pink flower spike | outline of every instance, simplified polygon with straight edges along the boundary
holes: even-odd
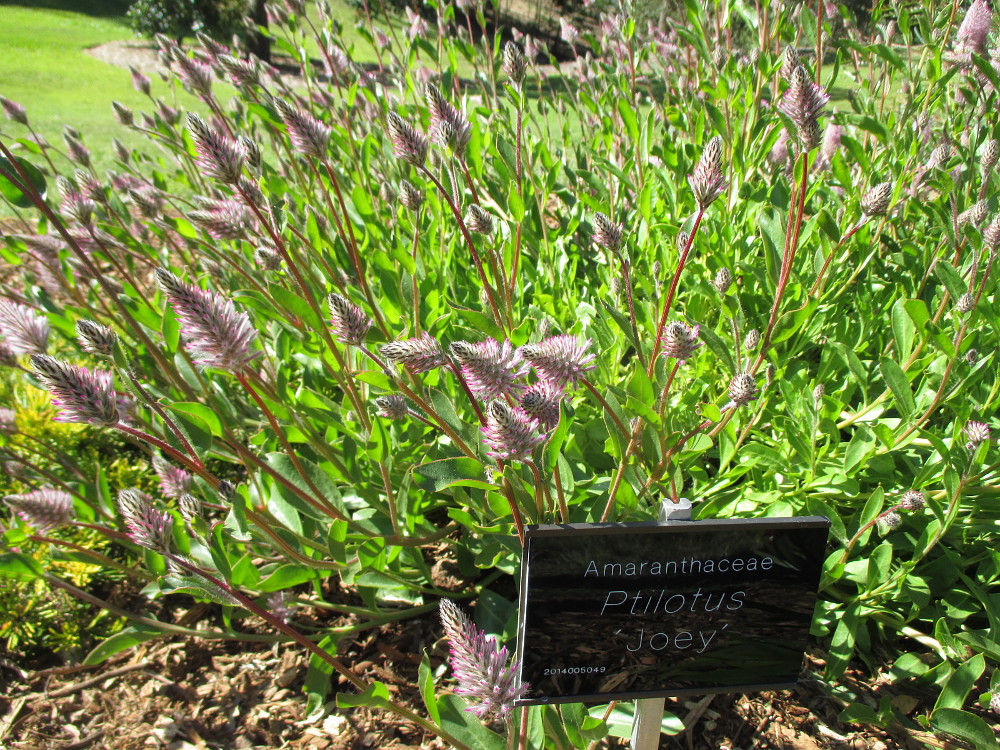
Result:
[[[581,341],[572,335],[564,334],[548,338],[536,344],[525,345],[521,350],[525,359],[533,366],[541,379],[551,382],[561,388],[576,384],[586,373],[596,368],[595,355],[586,353],[592,340]]]
[[[196,364],[202,367],[210,367],[233,372],[240,372],[261,354],[253,347],[257,334],[245,312],[238,312],[234,304],[220,295],[183,282],[173,274],[161,268],[156,270],[157,279],[179,319],[186,347]]]
[[[96,370],[91,371],[84,367],[70,365],[46,354],[33,354],[30,359],[37,378],[52,396],[52,403],[61,410],[55,421],[86,423],[105,426],[114,426],[118,424],[120,416],[113,384],[113,375],[110,371]]]
[[[502,400],[496,400],[489,404],[487,411],[487,426],[482,429],[484,442],[489,449],[488,456],[502,460],[529,460],[535,447],[545,441],[545,435],[537,433],[538,421],[530,418],[520,408],[512,409]]]
[[[519,684],[517,677],[517,663],[508,665],[508,653],[506,647],[498,647],[495,638],[486,636],[456,604],[447,598],[440,601],[440,611],[445,633],[450,645],[450,662],[459,686],[456,692],[464,696],[471,704],[467,710],[484,719],[507,716],[514,707],[514,701],[526,693],[528,686]]]
[[[505,340],[502,344],[490,338],[482,342],[474,343],[462,341],[454,342],[449,348],[450,353],[460,366],[470,388],[477,397],[485,401],[490,401],[505,395],[515,397],[523,390],[524,384],[517,382],[527,374],[529,368],[523,361],[521,349],[513,348],[509,341]]]

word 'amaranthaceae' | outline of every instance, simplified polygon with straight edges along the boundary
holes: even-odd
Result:
[[[517,663],[508,665],[508,653],[506,647],[498,647],[495,637],[487,637],[455,603],[448,599],[442,599],[440,603],[441,618],[450,647],[450,663],[460,686],[455,690],[472,704],[467,710],[484,719],[507,716],[514,707],[514,701],[525,694],[528,686],[519,684],[517,677]]]

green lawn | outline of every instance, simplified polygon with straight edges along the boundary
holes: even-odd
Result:
[[[0,26],[4,31],[0,39],[0,94],[25,106],[32,126],[55,146],[62,147],[62,129],[67,123],[80,131],[94,154],[94,162],[100,170],[110,165],[110,139],[115,136],[127,143],[140,140],[113,120],[110,103],[117,100],[137,109],[150,109],[148,100],[132,89],[129,71],[98,61],[85,53],[87,48],[112,40],[134,38],[125,21],[123,3],[73,2],[34,3],[35,7],[21,5],[0,7]],[[8,136],[20,137],[26,134],[22,126],[4,121],[0,126]],[[94,14],[59,9],[58,5],[75,7]]]

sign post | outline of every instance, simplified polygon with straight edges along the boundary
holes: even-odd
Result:
[[[631,742],[633,750],[655,750],[659,745],[659,739],[665,704],[665,697],[638,699],[635,704]],[[661,505],[658,520],[663,523],[690,521],[691,517],[691,502],[685,498],[681,498],[677,504],[665,499]]]
[[[605,703],[611,700],[636,700],[633,748],[657,747],[665,697],[794,687],[801,670],[830,523],[823,517],[690,520],[690,502],[664,504],[659,522],[545,525],[527,527],[522,563],[518,637],[520,679],[530,690],[516,705],[567,703]]]

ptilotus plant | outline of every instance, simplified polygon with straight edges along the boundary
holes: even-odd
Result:
[[[0,574],[35,578],[131,620],[127,636],[96,647],[93,659],[159,634],[296,642],[308,655],[309,709],[379,708],[457,747],[595,747],[622,722],[616,706],[512,708],[532,687],[514,682],[517,568],[527,524],[654,520],[663,502],[694,499],[694,518],[827,515],[833,527],[812,631],[823,695],[842,720],[984,742],[999,685],[1000,624],[991,590],[998,582],[997,307],[997,76],[989,42],[994,17],[989,4],[876,4],[868,20],[832,3],[762,3],[745,12],[690,0],[683,19],[647,17],[640,4],[564,18],[561,43],[494,26],[481,7],[434,4],[404,29],[372,4],[349,38],[330,4],[270,3],[272,42],[288,56],[280,70],[237,47],[156,39],[166,82],[134,71],[122,78],[149,101],[142,111],[108,106],[111,149],[90,132],[43,139],[32,123],[32,103],[0,98],[0,192],[6,203],[0,309],[0,448],[9,518],[3,522]],[[118,609],[44,569],[44,555],[76,554],[136,579],[150,598],[185,593],[227,609],[223,625],[194,630]],[[429,643],[415,686],[427,709],[417,712],[367,668],[342,657],[353,634],[419,618],[436,623],[440,607],[446,642]],[[889,701],[874,710],[838,679],[853,664],[930,698],[908,712]],[[305,633],[297,623],[297,605],[350,610],[355,619]],[[85,531],[123,548],[115,557],[78,543]],[[453,676],[437,671],[451,649]]]

